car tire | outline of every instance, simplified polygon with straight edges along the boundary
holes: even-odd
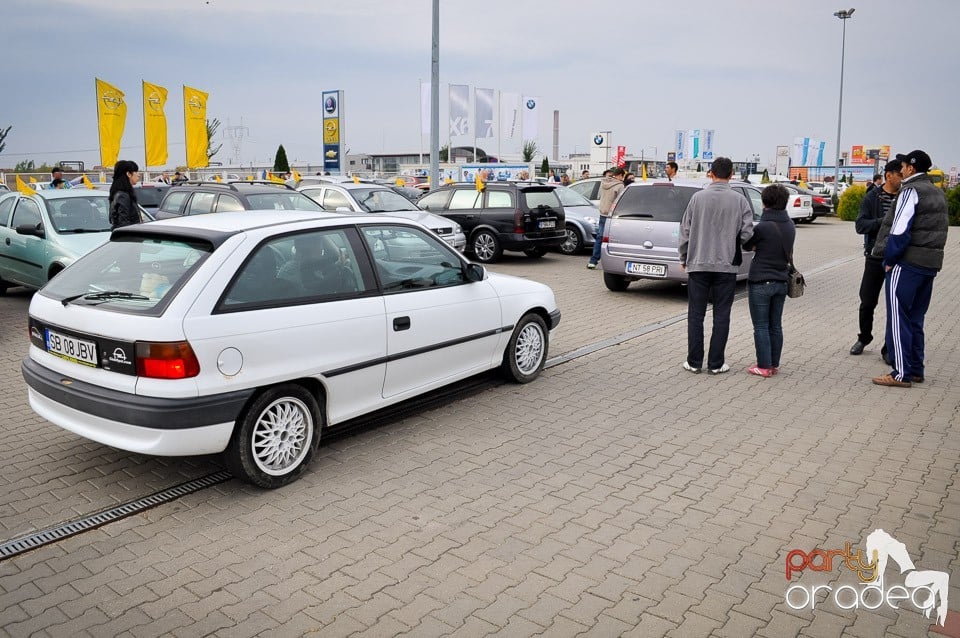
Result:
[[[540,258],[544,256],[547,252],[545,248],[539,247],[527,249],[523,251],[526,256],[532,258]]]
[[[8,288],[14,285],[4,280],[0,279],[0,296],[5,296]]]
[[[584,241],[579,231],[573,226],[566,226],[566,236],[563,243],[560,244],[559,249],[560,252],[565,255],[574,255],[578,253],[583,249]]]
[[[513,382],[524,384],[533,381],[542,371],[546,361],[549,344],[549,333],[546,323],[542,317],[533,311],[522,316],[512,334],[503,357],[502,369],[506,377]]]
[[[309,465],[319,445],[322,418],[317,400],[303,385],[286,384],[270,388],[255,398],[239,418],[225,453],[227,467],[235,477],[261,488],[272,489],[281,487],[299,478]]]
[[[609,290],[616,292],[622,292],[628,289],[630,281],[626,277],[604,272],[603,277],[604,283]]]
[[[502,254],[502,247],[499,240],[494,233],[486,229],[482,229],[474,234],[471,240],[471,249],[477,261],[483,263],[490,263],[499,259]]]

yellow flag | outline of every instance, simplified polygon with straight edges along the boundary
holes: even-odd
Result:
[[[189,168],[207,167],[209,163],[207,153],[209,143],[206,125],[206,116],[208,93],[184,85],[183,90],[186,152],[186,163]]]
[[[294,180],[299,183],[300,182],[302,177],[296,169],[291,169],[291,173],[293,180]]]
[[[115,87],[96,78],[97,108],[101,162],[102,166],[112,166],[117,162],[126,119],[127,107],[124,97],[124,93]]]
[[[355,173],[352,178],[354,183],[357,184],[361,183],[359,178]]]
[[[221,177],[219,175],[215,175],[215,182],[218,183],[222,183]]]
[[[163,87],[143,81],[143,101],[145,152],[146,166],[162,166],[167,163],[168,157],[167,122],[164,109],[169,91]]]
[[[25,195],[33,195],[37,192],[30,187],[23,181],[18,174],[16,177],[16,184],[17,190],[21,193]]]
[[[477,191],[482,191],[485,189],[485,185],[481,177],[479,169],[475,175],[475,186]]]
[[[82,177],[82,183],[89,189],[94,189],[94,185],[93,184],[86,175],[87,174],[83,174]]]
[[[32,184],[36,184],[37,182],[36,178],[32,177],[29,177],[29,182]]]
[[[402,187],[406,184],[405,180],[399,177],[397,177],[395,183],[398,186]]]
[[[648,178],[647,174],[646,165],[644,162],[642,165],[642,180],[646,182]]]

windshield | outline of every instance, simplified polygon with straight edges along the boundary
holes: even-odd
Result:
[[[381,188],[370,188],[368,189],[352,189],[350,192],[354,197],[361,208],[367,212],[381,212],[414,211],[420,210],[414,204],[404,197],[389,189]]]
[[[41,290],[40,294],[61,302],[102,307],[129,313],[158,315],[192,273],[212,251],[212,246],[205,242],[184,239],[124,236],[106,243],[91,252],[60,273]]]
[[[45,200],[50,214],[50,218],[57,233],[62,234],[93,232],[110,232],[108,196],[104,195],[100,196],[58,198]]]
[[[247,195],[247,199],[250,205],[251,209],[259,210],[260,209],[318,211],[323,210],[319,204],[301,193],[293,191],[258,194]]]
[[[563,206],[592,206],[592,203],[581,194],[567,187],[557,187],[555,191],[560,201]]]

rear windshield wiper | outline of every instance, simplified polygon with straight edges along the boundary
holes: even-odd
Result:
[[[123,291],[100,291],[102,292],[83,293],[67,297],[62,300],[62,305],[66,306],[74,300],[82,298],[86,300],[100,300],[105,301],[115,299],[150,300],[149,297],[135,293]]]
[[[108,228],[101,229],[81,228],[75,228],[73,229],[58,229],[58,233],[68,234],[91,233],[95,233],[108,232],[112,229]]]

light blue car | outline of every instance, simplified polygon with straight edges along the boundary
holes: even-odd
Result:
[[[109,240],[111,231],[108,219],[108,193],[104,191],[79,188],[67,190],[44,190],[30,196],[15,192],[0,194],[0,294],[5,293],[8,287],[21,286],[39,289],[58,273],[82,256]],[[150,220],[141,210],[142,221]]]

